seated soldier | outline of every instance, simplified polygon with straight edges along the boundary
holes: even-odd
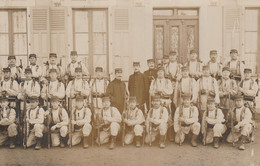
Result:
[[[48,111],[49,117],[49,121],[51,133],[51,139],[52,145],[53,147],[61,145],[60,146],[60,147],[64,148],[67,141],[68,128],[68,124],[69,120],[67,112],[60,104],[59,99],[58,97],[55,97],[51,98],[51,107]]]
[[[26,144],[28,148],[36,143],[35,149],[38,150],[41,148],[41,144],[43,135],[44,123],[43,125],[44,119],[44,111],[43,109],[39,107],[39,98],[34,96],[30,98],[30,109],[27,110],[26,115],[26,119],[27,125],[26,125],[28,129],[27,131],[29,135]]]
[[[253,128],[252,114],[249,108],[245,107],[244,104],[243,96],[242,95],[238,95],[236,96],[235,97],[235,109],[229,114],[228,119],[229,121],[228,126],[231,127],[231,131],[228,136],[227,138],[227,142],[230,143],[234,143],[239,141],[240,138],[240,144],[239,149],[241,150],[245,150],[245,143],[250,136],[252,132]],[[233,121],[233,125],[232,123]]]
[[[222,124],[225,122],[224,115],[221,109],[216,108],[215,101],[213,97],[209,97],[207,100],[207,110],[204,112],[202,120],[202,125],[203,143],[205,145],[213,142],[213,138],[214,140],[214,148],[219,148],[219,138],[223,136],[221,135],[224,134],[226,130],[226,128],[225,124]]]
[[[127,109],[125,113],[124,111],[122,117],[124,123],[126,124],[126,129],[125,127],[126,132],[125,139],[125,144],[131,144],[133,141],[135,136],[136,146],[136,147],[140,147],[141,145],[141,139],[143,132],[143,128],[142,124],[145,120],[143,113],[136,105],[137,101],[136,102],[136,97],[130,97],[129,100],[129,109]]]
[[[73,146],[79,144],[81,141],[83,136],[83,148],[88,148],[88,138],[92,130],[92,127],[90,123],[91,121],[91,116],[92,114],[90,109],[86,107],[84,107],[84,98],[81,96],[77,96],[76,99],[76,107],[73,111],[71,115],[71,119],[74,131],[69,131],[72,132],[72,140],[70,143],[70,139],[68,144],[72,143]]]
[[[4,97],[1,97],[0,99],[1,101],[0,106],[0,145],[3,145],[9,138],[10,142],[9,147],[10,149],[14,149],[15,147],[15,138],[17,135],[17,125],[15,124],[16,118],[16,111],[8,106],[9,105],[8,98]]]
[[[152,99],[152,108],[149,110],[148,115],[146,121],[146,125],[147,133],[145,140],[146,143],[150,143],[150,144],[155,141],[156,137],[159,133],[160,136],[160,138],[159,142],[160,148],[165,148],[165,142],[167,130],[168,126],[167,127],[168,117],[168,112],[166,108],[162,106],[161,105],[160,96],[153,96]]]
[[[120,129],[121,117],[121,115],[117,108],[110,106],[111,105],[110,98],[106,96],[102,98],[103,106],[103,108],[99,111],[102,111],[98,114],[102,115],[100,117],[103,124],[100,134],[100,138],[99,138],[98,137],[96,142],[98,143],[99,140],[100,139],[100,143],[103,144],[109,142],[109,137],[111,141],[109,148],[109,149],[113,149],[115,146],[115,144],[116,138]]]
[[[191,95],[187,94],[186,94],[184,95],[183,96],[183,103],[176,110],[174,117],[174,130],[176,133],[175,138],[175,142],[181,145],[184,141],[185,137],[185,134],[189,134],[190,130],[192,132],[191,145],[194,147],[198,146],[197,145],[197,138],[200,132],[200,124],[198,121],[198,117],[199,115],[198,110],[196,106],[191,105]]]

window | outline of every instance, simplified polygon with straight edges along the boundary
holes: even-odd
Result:
[[[79,57],[83,63],[85,63],[89,70],[92,75],[95,67],[99,66],[103,67],[104,71],[108,74],[108,36],[107,9],[74,9],[73,12],[73,20],[74,24],[73,30],[74,44],[74,48],[78,53]]]
[[[7,64],[7,57],[10,55],[15,55],[17,60],[17,65],[19,65],[20,61],[21,58],[24,66],[27,64],[27,56],[28,52],[27,43],[27,33],[26,10],[0,10],[0,46],[1,66],[6,68]]]

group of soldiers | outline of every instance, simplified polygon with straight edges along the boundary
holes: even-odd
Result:
[[[252,79],[252,70],[244,67],[244,63],[238,59],[238,51],[233,48],[230,52],[231,60],[225,66],[217,61],[218,56],[216,50],[210,51],[210,61],[205,64],[199,61],[195,50],[190,50],[189,61],[185,64],[178,63],[177,53],[173,51],[163,57],[162,61],[156,61],[152,59],[147,59],[148,70],[143,73],[140,72],[140,62],[133,62],[134,73],[129,76],[128,87],[122,80],[123,68],[116,68],[114,73],[115,78],[110,82],[110,78],[105,76],[103,67],[95,67],[95,76],[90,76],[85,65],[78,60],[77,51],[71,51],[70,57],[71,61],[64,70],[61,63],[58,63],[56,53],[50,53],[49,58],[44,67],[37,65],[37,54],[29,54],[30,65],[25,68],[16,65],[16,56],[8,56],[8,66],[3,71],[0,89],[1,95],[0,102],[0,145],[8,144],[10,148],[15,148],[16,144],[22,143],[24,148],[35,145],[35,149],[40,149],[43,143],[47,143],[47,147],[56,146],[65,147],[66,145],[73,146],[82,142],[84,148],[88,148],[90,142],[95,142],[99,145],[110,142],[109,148],[113,149],[119,139],[123,146],[135,142],[136,147],[140,147],[146,143],[150,145],[159,137],[159,148],[165,148],[166,138],[180,145],[184,142],[185,136],[191,133],[191,145],[195,147],[199,144],[196,141],[200,140],[205,145],[213,142],[214,148],[218,148],[220,139],[233,144],[237,143],[239,149],[245,150],[245,143],[253,141],[254,137],[254,129],[255,99],[259,89],[258,80]]]

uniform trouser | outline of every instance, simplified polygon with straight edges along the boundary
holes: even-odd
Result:
[[[207,109],[207,95],[200,95],[199,98],[199,106],[201,106],[197,109],[199,109],[199,116],[200,122],[201,122],[204,111]]]
[[[17,131],[17,125],[14,123],[10,124],[8,127],[6,126],[0,126],[5,128],[7,127],[7,130],[4,130],[0,131],[0,146],[4,144],[5,142],[6,140],[7,142],[8,137],[13,137],[17,136],[18,132]]]
[[[36,142],[36,138],[42,138],[43,136],[44,125],[42,124],[34,124],[33,129],[30,131],[29,136],[27,140],[27,147],[29,147],[35,144]]]
[[[86,123],[83,125],[84,126],[78,129],[74,129],[76,130],[72,133],[72,146],[76,145],[80,143],[82,139],[82,137],[88,137],[90,134],[92,130],[92,126],[88,123]],[[68,141],[68,144],[70,144],[70,141]]]
[[[214,139],[212,138],[217,137],[222,137],[222,134],[224,134],[227,128],[226,127],[224,124],[215,124],[213,128],[209,128],[207,129],[206,140],[206,144],[212,143]]]
[[[133,130],[128,130],[127,131],[128,127],[126,127],[126,131],[125,140],[124,139],[125,143],[125,144],[129,144],[133,143],[134,137],[137,136],[142,136],[143,132],[143,126],[139,124],[135,125],[133,128]]]
[[[185,135],[188,134],[189,134],[190,130],[194,135],[199,135],[200,131],[200,126],[201,126],[199,122],[196,122],[192,124],[191,125],[186,127],[186,126],[184,127],[182,126],[179,132],[176,132],[175,137],[175,143],[181,143],[179,142],[183,143],[185,139]]]
[[[116,122],[112,122],[108,128],[104,129],[101,131],[100,132],[100,143],[103,144],[108,143],[109,141],[110,136],[117,136],[119,132],[120,128],[120,124]],[[96,141],[98,144],[98,137]]]
[[[240,128],[239,132],[234,132],[232,135],[232,132],[230,132],[227,138],[227,142],[229,143],[236,142],[239,140],[240,136],[243,136],[241,135],[249,137],[252,132],[253,128],[252,124],[248,123],[250,124],[246,124]],[[233,136],[234,134],[234,138]]]
[[[57,129],[53,132],[52,131],[51,136],[52,146],[56,147],[54,146],[59,146],[60,144],[60,137],[66,138],[65,137],[67,136],[68,132],[68,126],[62,126],[61,128]]]
[[[145,143],[154,142],[158,134],[161,135],[166,135],[167,131],[168,125],[167,123],[160,123],[158,127],[152,128],[151,135],[149,133],[149,125],[145,126],[147,127],[147,133],[148,133],[145,138]]]

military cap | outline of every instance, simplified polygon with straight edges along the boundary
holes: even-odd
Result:
[[[3,68],[3,72],[11,72],[11,69],[7,67],[8,68]]]
[[[191,49],[193,50],[190,50],[190,54],[196,53],[197,55],[197,51],[195,49]]]
[[[136,101],[136,96],[130,96],[129,99],[129,101]]]
[[[191,94],[187,93],[186,93],[182,95],[182,98],[185,99],[189,99],[190,101],[191,97]]]
[[[182,66],[181,69],[181,71],[189,71],[189,68],[186,66]]]
[[[207,101],[208,103],[213,102],[215,103],[215,98],[210,96],[207,98]]]
[[[61,100],[57,97],[57,96],[53,96],[50,100],[52,102],[56,102]]]
[[[122,73],[122,68],[115,68],[115,73]]]
[[[77,55],[77,51],[72,51],[71,50],[70,55]]]
[[[239,100],[244,98],[242,94],[238,94],[234,96],[234,100]]]
[[[215,54],[217,54],[217,50],[210,50],[210,55]]]
[[[152,97],[152,101],[156,101],[160,100],[160,96],[159,95],[155,95],[153,96]]]
[[[95,72],[103,72],[103,68],[101,67],[96,67],[95,70]]]
[[[53,57],[57,58],[57,54],[55,53],[50,53],[49,56],[49,58]]]
[[[207,65],[206,65],[202,67],[202,70],[209,70],[209,66]]]
[[[169,56],[173,56],[177,55],[177,52],[175,51],[171,51],[169,54]]]
[[[157,71],[163,70],[164,72],[164,68],[165,67],[161,66],[159,67],[158,67]]]
[[[223,67],[222,71],[230,71],[230,69],[227,65],[226,67]]]
[[[17,58],[13,55],[9,55],[11,56],[8,56],[8,60],[12,59],[16,59]]]
[[[56,72],[57,74],[57,70],[55,68],[51,68],[49,71],[49,73]]]
[[[39,97],[35,96],[32,96],[28,99],[31,101],[39,101]]]
[[[244,71],[244,73],[252,73],[252,69],[250,68],[245,68]]]
[[[80,67],[76,67],[75,70],[75,72],[82,72],[82,68]]]
[[[169,57],[169,55],[163,55],[163,59],[168,59]]]
[[[104,96],[102,99],[103,102],[108,101],[110,101],[110,97],[108,96]]]
[[[230,55],[232,53],[237,53],[239,52],[235,49],[231,49],[230,51]]]
[[[155,64],[155,60],[153,59],[149,59],[148,58],[147,63],[154,62]]]
[[[26,67],[28,68],[25,68],[25,73],[32,73],[32,71],[30,67]]]
[[[36,58],[37,57],[36,54],[29,54],[29,58],[34,58],[32,57]]]
[[[84,97],[81,95],[77,95],[76,97],[76,101],[80,101],[84,100]]]
[[[133,66],[140,66],[140,62],[133,62]]]

